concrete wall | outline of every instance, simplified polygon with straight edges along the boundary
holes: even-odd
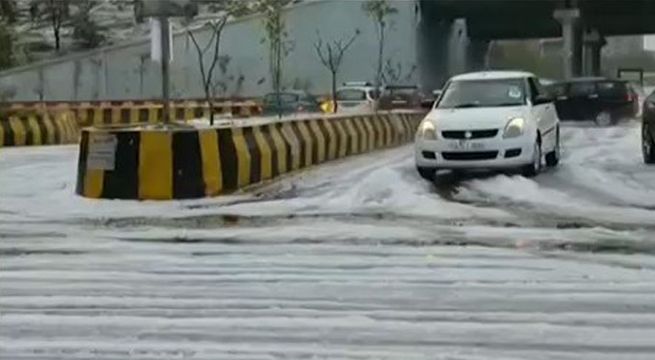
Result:
[[[51,100],[144,99],[158,97],[161,92],[159,64],[150,62],[149,41],[144,41],[111,47],[47,62],[14,69],[0,73],[0,88],[15,88],[14,101]],[[373,80],[376,65],[377,37],[374,24],[361,9],[362,1],[346,0],[319,0],[300,4],[288,10],[285,15],[290,40],[294,49],[285,61],[283,80],[285,87],[308,87],[312,93],[328,93],[330,74],[319,62],[313,45],[316,40],[318,29],[325,41],[350,36],[357,28],[362,32],[344,59],[339,81]],[[225,73],[216,72],[216,80],[222,80],[228,86],[224,95],[259,96],[271,90],[267,44],[261,41],[265,38],[261,17],[254,16],[228,24],[224,31],[222,53],[231,58]],[[399,63],[403,73],[403,81],[414,83],[418,82],[416,31],[420,16],[416,2],[411,0],[391,0],[399,12],[393,16],[387,35],[386,56],[395,64]],[[175,97],[201,97],[202,91],[196,52],[187,35],[183,33],[174,36],[174,61],[171,67],[171,94]],[[200,43],[206,42],[211,33],[198,29],[197,33]]]

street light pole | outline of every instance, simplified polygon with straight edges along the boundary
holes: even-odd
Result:
[[[166,124],[171,121],[170,113],[169,76],[170,45],[169,22],[167,16],[160,16],[159,20],[161,28],[161,61],[162,83],[162,96],[163,104],[162,123]]]

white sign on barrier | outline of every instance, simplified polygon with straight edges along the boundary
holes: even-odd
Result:
[[[150,37],[151,41],[150,46],[151,60],[154,62],[161,62],[162,56],[162,49],[161,38],[162,34],[161,27],[161,23],[159,19],[155,18],[150,18]],[[169,49],[173,49],[173,31],[172,26],[169,22]],[[173,51],[169,51],[169,63],[173,61]]]
[[[115,164],[115,156],[117,144],[117,140],[116,136],[112,134],[90,133],[89,136],[89,147],[87,161],[87,169],[108,170],[114,170]]]

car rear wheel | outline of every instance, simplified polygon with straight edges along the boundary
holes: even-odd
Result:
[[[542,156],[541,145],[540,140],[534,143],[533,160],[530,164],[523,166],[523,167],[521,172],[523,176],[528,177],[533,177],[539,174],[541,170],[542,166]]]
[[[642,151],[645,164],[655,164],[655,142],[651,134],[650,128],[645,122],[642,128]]]
[[[561,151],[560,144],[560,131],[559,126],[556,130],[556,144],[554,150],[546,154],[545,161],[546,159],[546,165],[549,167],[554,167],[558,165],[559,164]]]
[[[605,127],[606,126],[610,126],[612,123],[612,117],[610,113],[606,111],[602,111],[596,115],[595,119],[594,119],[597,125]]]
[[[436,168],[428,167],[417,167],[417,170],[420,176],[424,179],[428,181],[432,182],[435,180],[436,176]]]

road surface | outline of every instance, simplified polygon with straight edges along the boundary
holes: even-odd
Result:
[[[422,181],[414,171],[411,146],[373,153],[322,166],[243,193],[214,199],[162,203],[88,200],[73,196],[77,149],[71,146],[0,149],[0,359],[624,359],[653,359],[655,353],[655,170],[641,163],[637,123],[608,128],[567,125],[563,130],[564,159],[560,167],[531,180],[512,174],[441,175],[433,185]]]

